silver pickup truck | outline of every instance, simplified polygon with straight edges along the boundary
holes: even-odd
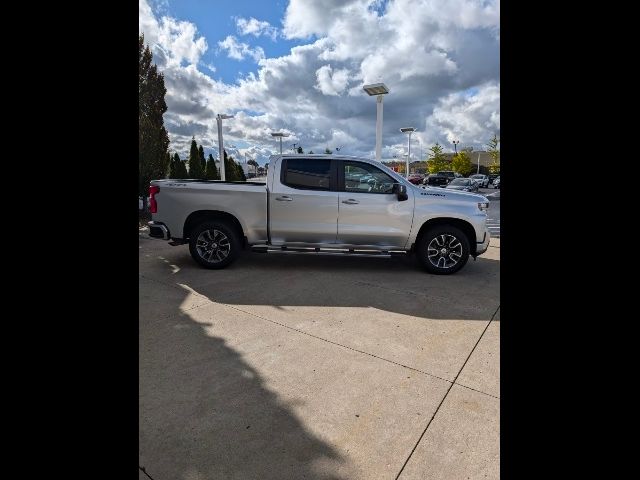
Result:
[[[475,258],[487,250],[490,237],[486,224],[487,199],[480,195],[437,188],[422,188],[416,186],[380,163],[362,158],[331,155],[284,155],[271,157],[266,183],[168,179],[152,181],[150,187],[150,205],[152,220],[149,224],[149,236],[169,240],[171,245],[187,244],[195,261],[207,268],[224,268],[236,259],[241,250],[247,247],[264,252],[368,256],[416,253],[417,258],[427,271],[437,274],[450,274],[460,270],[471,256]]]

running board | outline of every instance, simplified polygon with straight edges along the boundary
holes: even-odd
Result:
[[[336,249],[312,247],[307,248],[303,247],[293,247],[263,246],[253,246],[251,250],[258,253],[296,254],[320,255],[337,256],[364,257],[368,257],[389,258],[393,256],[406,255],[406,251],[381,251],[369,250],[347,249]]]

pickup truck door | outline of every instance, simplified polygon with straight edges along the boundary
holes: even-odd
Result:
[[[404,248],[408,239],[412,225],[414,206],[414,196],[411,188],[407,186],[408,200],[399,201],[393,190],[394,179],[376,166],[368,163],[355,161],[340,161],[338,167],[339,208],[337,243],[355,245],[371,245]]]
[[[303,243],[326,244],[335,243],[337,231],[338,199],[336,172],[336,161],[330,159],[310,158],[285,158],[281,160],[280,175],[276,174],[269,197],[271,243],[277,245],[288,243]]]

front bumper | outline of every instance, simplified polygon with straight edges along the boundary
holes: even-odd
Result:
[[[485,228],[485,233],[484,238],[482,242],[477,242],[476,245],[476,255],[480,255],[484,253],[488,248],[490,241],[491,236],[489,230]]]
[[[170,233],[167,227],[162,222],[148,221],[149,231],[149,236],[155,238],[163,239],[168,240],[170,239]]]

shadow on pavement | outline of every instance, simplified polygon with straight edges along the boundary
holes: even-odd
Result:
[[[343,462],[341,456],[332,448],[310,433],[285,404],[266,388],[258,372],[246,363],[236,351],[226,345],[224,339],[207,335],[205,326],[179,310],[190,291],[186,289],[162,287],[161,299],[162,313],[150,314],[141,309],[139,324],[139,438],[140,464],[155,480],[168,479],[200,480],[205,479],[281,479],[285,478],[331,480],[339,477],[314,471],[319,461],[325,468],[333,462]],[[150,300],[152,288],[141,289],[141,305]]]
[[[230,266],[222,270],[207,270],[197,265],[190,256],[187,246],[172,247],[161,241],[146,239],[141,241],[141,268],[145,277],[155,279],[169,285],[186,285],[215,302],[236,305],[305,306],[349,307],[369,307],[406,315],[437,319],[489,320],[499,304],[499,260],[480,256],[474,262],[472,258],[462,270],[453,275],[441,276],[428,274],[418,265],[413,256],[404,256],[387,259],[299,255],[270,254],[245,252]]]

